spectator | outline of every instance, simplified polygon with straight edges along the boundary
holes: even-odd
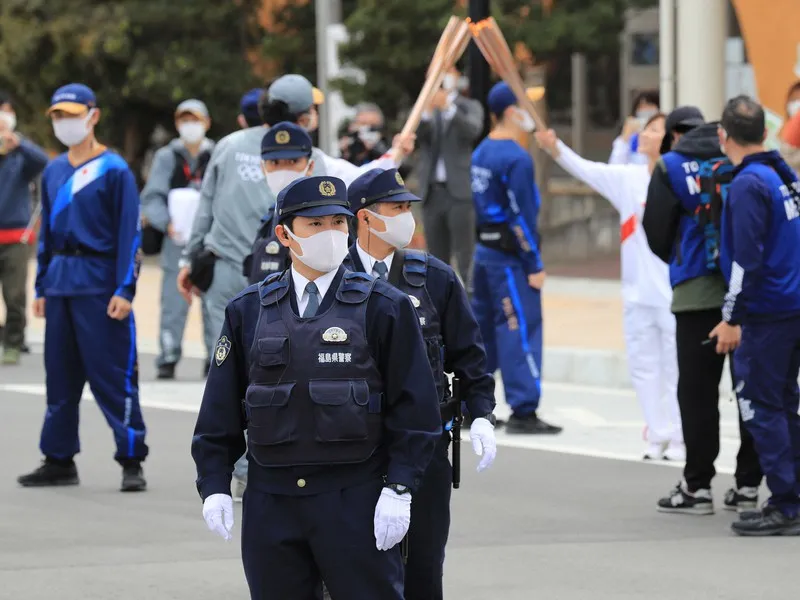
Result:
[[[469,287],[469,276],[475,241],[475,216],[471,205],[472,199],[470,168],[473,147],[483,130],[484,112],[480,102],[462,96],[458,90],[459,72],[453,69],[423,116],[417,132],[420,152],[417,164],[419,187],[419,193],[423,199],[423,224],[429,252],[447,264],[455,257],[458,272],[465,286]]]
[[[639,134],[651,117],[659,113],[659,94],[657,90],[645,90],[636,95],[631,113],[626,119],[621,133],[614,141],[611,154],[609,160],[609,164],[649,164],[647,159],[642,153],[637,153]]]
[[[26,322],[28,255],[27,238],[30,234],[31,204],[30,184],[42,172],[48,161],[47,156],[43,150],[16,131],[16,116],[11,97],[7,93],[0,91],[0,283],[7,314],[5,326],[1,328],[3,347],[3,364],[10,365],[18,364],[24,343],[24,333]]]
[[[206,104],[198,100],[191,99],[178,104],[175,115],[175,126],[180,136],[156,152],[149,177],[141,196],[142,212],[147,224],[143,232],[143,240],[148,230],[155,233],[159,240],[159,248],[161,256],[162,278],[160,326],[159,344],[160,352],[156,360],[159,379],[174,379],[176,366],[182,356],[182,341],[189,306],[182,298],[175,284],[179,270],[178,265],[185,240],[181,239],[170,221],[169,202],[172,194],[187,193],[199,194],[200,186],[214,146],[213,142],[205,137],[211,122]],[[210,326],[204,313],[204,327]]]
[[[389,150],[389,145],[384,138],[385,128],[384,116],[380,108],[374,103],[364,102],[355,107],[356,113],[348,128],[348,134],[343,138],[343,143],[340,147],[342,151],[342,158],[357,166],[361,166],[379,158]]]
[[[800,81],[797,81],[790,87],[787,95],[786,114],[787,118],[780,133],[780,151],[785,161],[796,171],[800,172]]]

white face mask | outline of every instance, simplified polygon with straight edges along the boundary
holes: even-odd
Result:
[[[389,217],[366,210],[372,216],[380,220],[385,224],[386,230],[382,232],[377,231],[373,228],[369,226],[369,231],[373,233],[379,238],[396,248],[405,248],[412,240],[415,230],[415,221],[412,213],[408,211],[392,217]]]
[[[800,100],[795,100],[788,103],[787,106],[787,112],[790,118],[797,114],[800,110]]]
[[[0,122],[3,122],[5,124],[8,131],[14,131],[17,123],[15,113],[7,111],[0,111]]]
[[[68,147],[72,147],[79,144],[84,141],[90,132],[89,121],[93,114],[93,110],[90,110],[87,116],[83,118],[64,118],[53,122],[53,128],[55,136],[61,143]]]
[[[310,134],[317,130],[318,126],[318,114],[316,110],[309,112],[309,119],[308,123],[304,128],[306,132]]]
[[[641,110],[636,112],[635,117],[639,122],[641,127],[644,128],[651,117],[657,114],[658,110]]]
[[[364,126],[359,128],[358,132],[358,136],[365,145],[374,146],[381,139],[381,135],[380,131],[374,131],[368,126]]]
[[[287,228],[285,228],[289,236],[300,245],[302,256],[298,255],[292,249],[292,254],[300,261],[313,270],[324,273],[337,269],[344,259],[348,251],[348,234],[334,229],[323,231],[305,238],[298,237]]]
[[[443,79],[442,86],[445,91],[451,91],[456,89],[458,82],[458,78],[452,74],[448,72]]]
[[[517,124],[524,132],[529,133],[535,130],[535,123],[531,116],[526,111],[516,107],[515,111],[517,116]]]
[[[310,161],[304,171],[294,171],[286,169],[272,172],[268,172],[264,169],[265,178],[270,189],[276,197],[283,189],[293,182],[308,175],[312,171],[313,161]]]
[[[195,144],[204,139],[206,132],[205,125],[201,122],[195,121],[193,122],[185,122],[180,124],[177,129],[181,140],[189,144]]]

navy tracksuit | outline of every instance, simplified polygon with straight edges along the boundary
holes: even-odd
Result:
[[[499,367],[502,375],[506,399],[515,415],[524,417],[536,411],[540,402],[543,340],[541,293],[528,285],[528,276],[543,270],[536,226],[541,201],[535,182],[533,162],[528,153],[516,141],[485,138],[473,153],[471,173],[478,237],[473,264],[473,287],[472,306],[486,348],[488,372],[492,373]]]
[[[333,598],[403,600],[403,569],[399,544],[388,551],[377,551],[374,533],[374,513],[384,482],[406,485],[416,494],[441,431],[435,385],[411,301],[388,284],[363,274],[348,273],[340,266],[314,317],[300,318],[291,270],[267,278],[263,283],[248,287],[229,303],[211,367],[192,442],[192,452],[198,471],[197,487],[203,499],[214,493],[229,494],[233,465],[246,449],[244,433],[247,429],[248,485],[243,499],[242,556],[251,596],[255,600],[321,599],[323,579]]]
[[[124,160],[113,152],[105,151],[80,166],[71,166],[65,153],[52,161],[44,171],[42,183],[42,223],[39,242],[36,298],[44,298],[46,315],[45,354],[47,409],[40,442],[41,451],[46,457],[67,461],[80,451],[78,432],[79,403],[86,381],[113,431],[117,449],[115,457],[119,462],[144,459],[149,451],[145,443],[145,428],[139,404],[136,334],[133,312],[121,321],[107,317],[107,307],[113,295],[132,301],[135,293],[140,261],[139,197],[134,177]]]
[[[407,249],[394,251],[388,278],[389,282],[411,298],[417,312],[431,368],[436,381],[443,426],[454,417],[454,408],[445,372],[449,372],[460,378],[468,411],[475,417],[484,417],[494,411],[494,380],[486,368],[486,357],[481,341],[479,328],[471,312],[465,292],[452,268],[433,256],[420,251]],[[405,574],[405,600],[435,600],[443,598],[443,573],[446,544],[449,536],[452,469],[448,455],[451,433],[445,428],[412,503],[408,555]],[[356,248],[352,246],[344,264],[347,269],[360,272],[366,271]]]
[[[800,390],[797,382],[800,371],[800,186],[796,175],[776,151],[749,155],[738,168],[730,189],[722,226],[723,264],[730,283],[723,310],[723,319],[729,323],[742,325],[741,345],[734,354],[736,380],[735,387],[742,418],[754,438],[761,465],[772,495],[769,502],[791,518],[800,513]]]

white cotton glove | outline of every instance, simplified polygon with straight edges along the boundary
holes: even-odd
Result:
[[[482,458],[477,468],[478,473],[484,470],[491,466],[496,456],[496,439],[494,427],[488,419],[484,418],[475,418],[470,429],[470,437],[475,454]]]
[[[203,506],[203,516],[210,531],[215,532],[228,542],[232,539],[231,533],[234,523],[233,502],[231,496],[226,494],[212,494],[205,499]]]
[[[377,550],[389,550],[401,541],[406,534],[410,525],[411,503],[411,493],[398,494],[390,488],[383,488],[376,507],[374,519],[374,531]]]

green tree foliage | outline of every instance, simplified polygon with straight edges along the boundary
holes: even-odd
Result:
[[[209,107],[215,126],[211,133],[221,135],[235,129],[239,98],[245,90],[260,83],[253,78],[251,65],[244,58],[245,51],[259,42],[261,35],[253,18],[261,0],[240,0],[236,2],[220,2],[213,0],[3,0],[0,4],[0,86],[8,89],[16,98],[21,126],[42,141],[48,140],[56,147],[43,114],[54,89],[69,82],[84,82],[95,90],[103,115],[98,134],[106,142],[123,151],[128,159],[135,161],[143,152],[152,129],[159,122],[171,129],[174,106],[188,96],[203,99]]]

